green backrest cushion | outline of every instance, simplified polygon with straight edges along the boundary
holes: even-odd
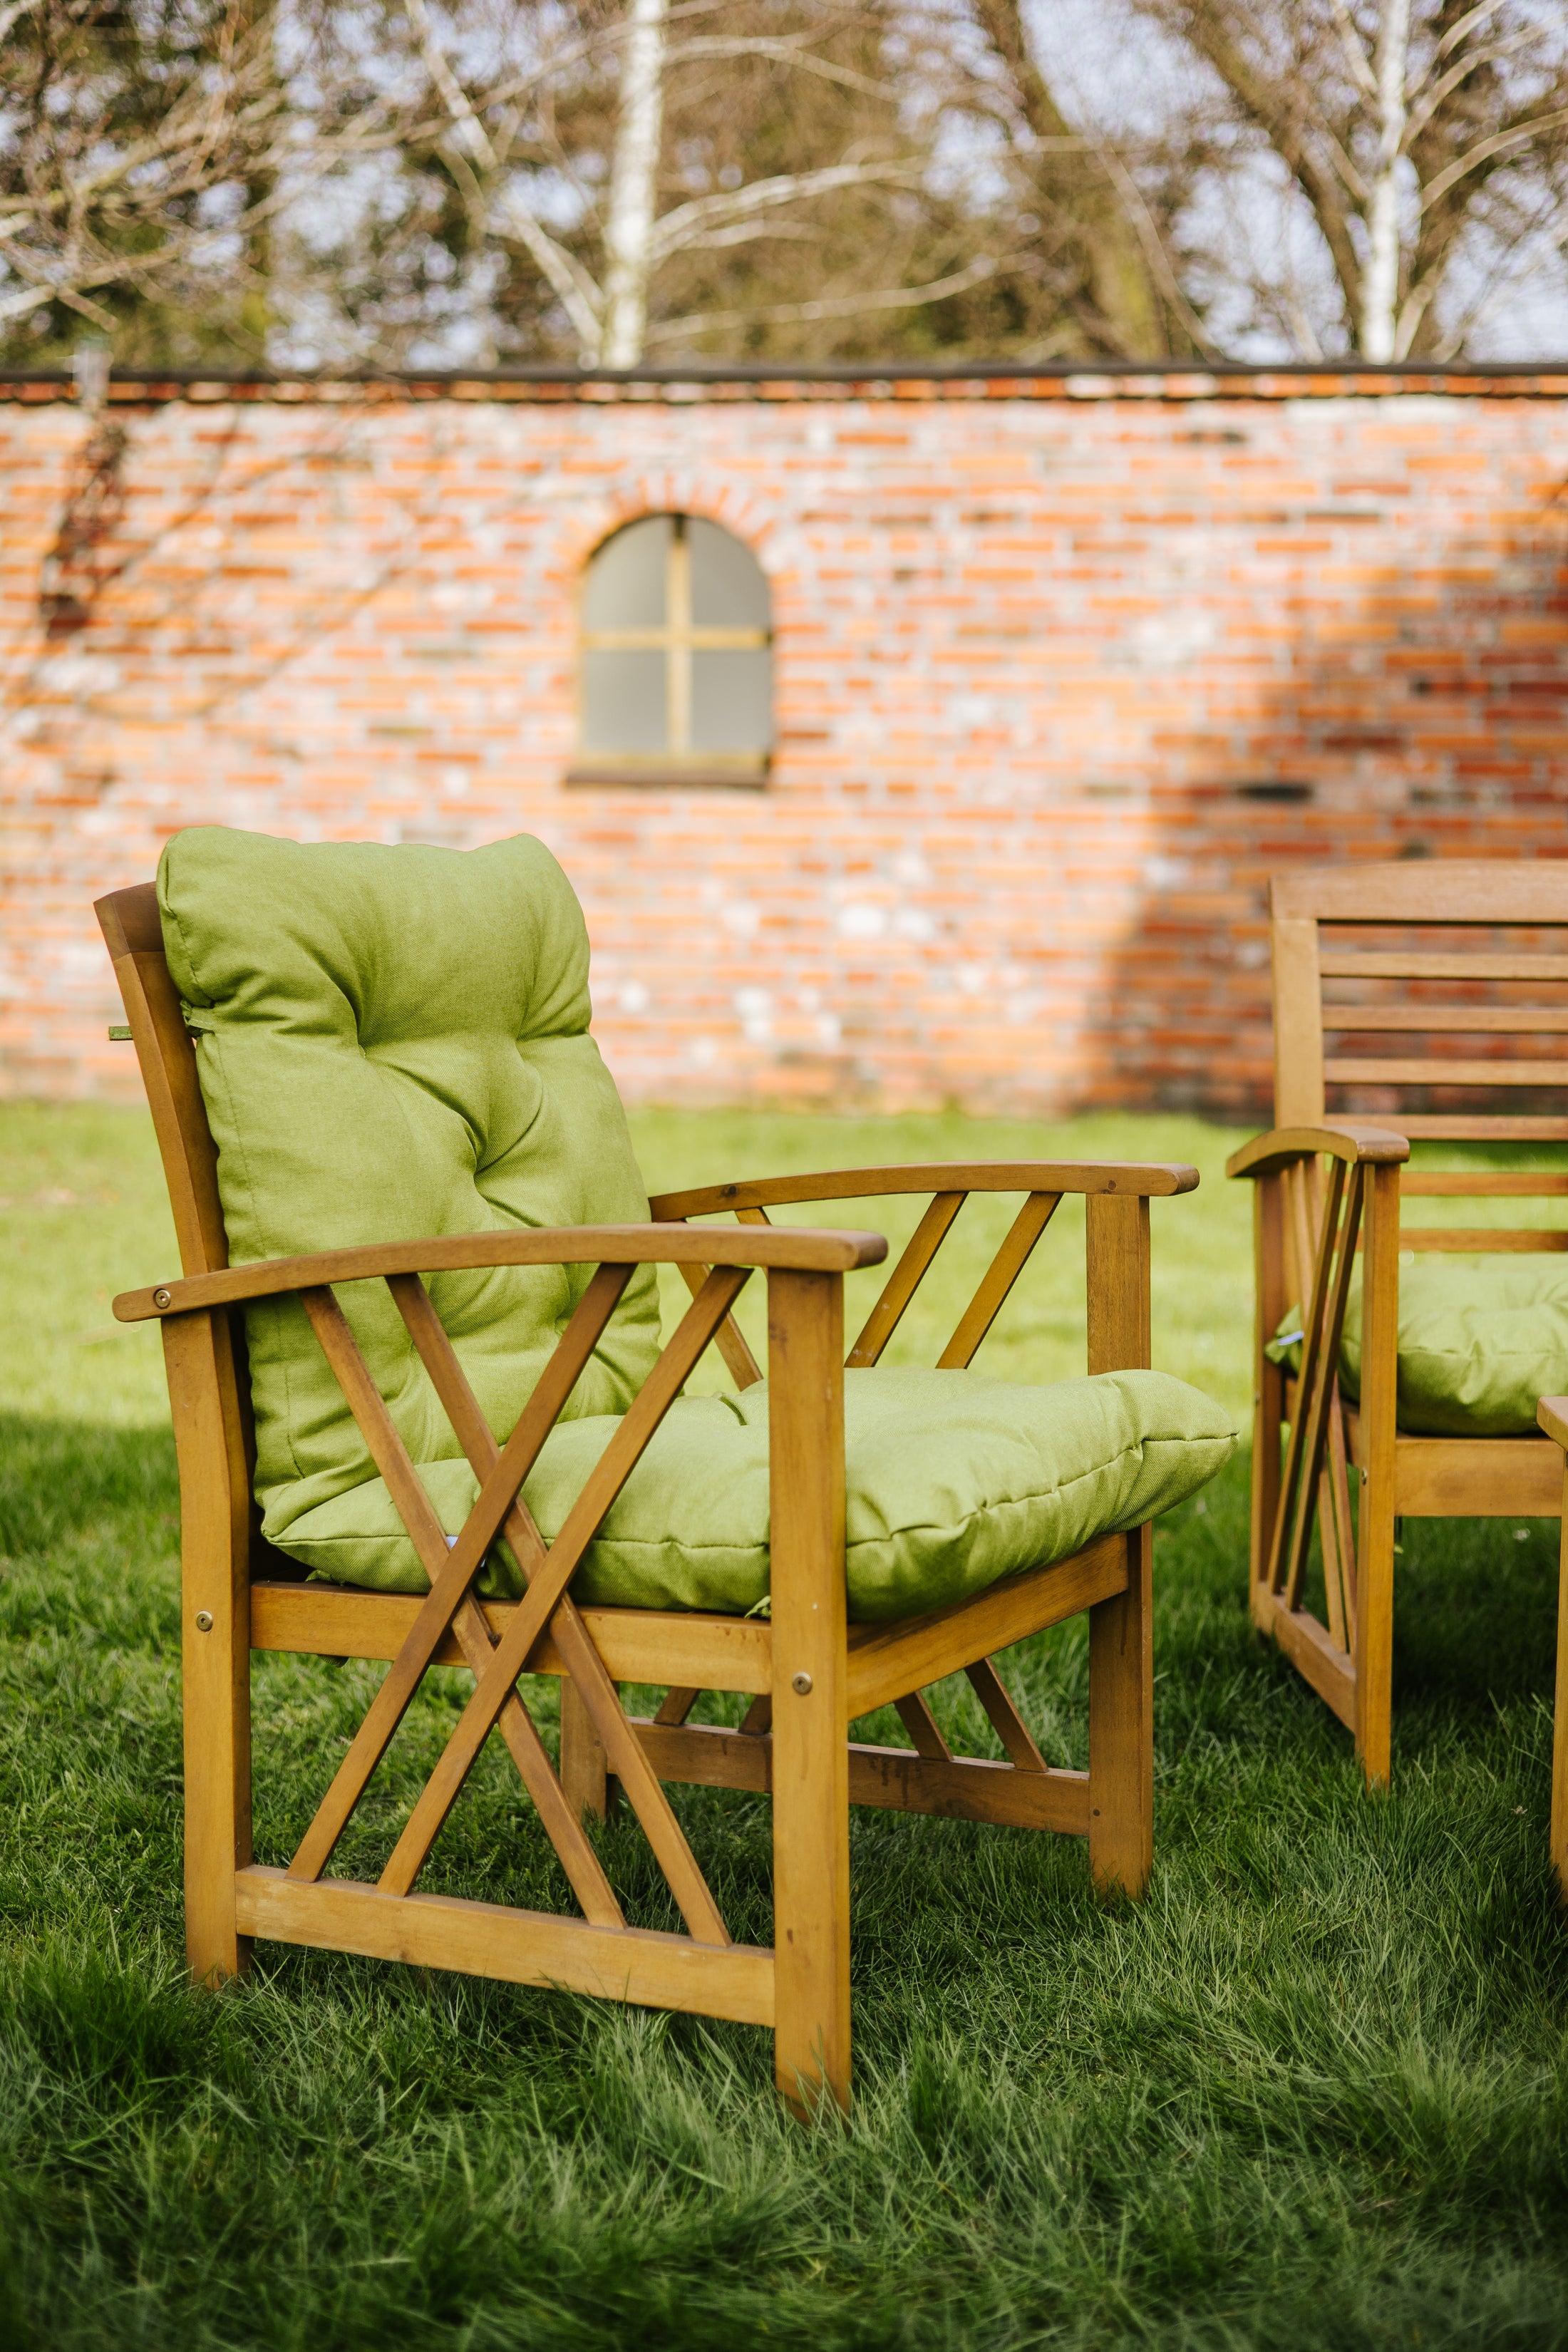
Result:
[[[1001,1382],[966,1371],[881,1367],[845,1374],[847,1613],[857,1622],[894,1620],[967,1600],[1005,1576],[1068,1556],[1098,1535],[1134,1528],[1184,1500],[1220,1469],[1237,1442],[1231,1416],[1194,1387],[1162,1372],[1130,1370],[1037,1388]],[[764,1381],[736,1394],[678,1399],[591,1544],[572,1589],[584,1603],[745,1612],[765,1608],[770,1595],[768,1389]],[[378,1480],[327,1503],[290,1528],[286,1547],[320,1578],[385,1590],[425,1591],[427,1580],[384,1485]],[[613,1423],[582,1420],[554,1431],[523,1491],[545,1539],[552,1540],[612,1432]],[[478,1486],[465,1463],[441,1462],[420,1472],[447,1534],[458,1532]],[[521,1582],[504,1546],[495,1549],[481,1573],[480,1589],[493,1595],[517,1594]]]
[[[1538,1399],[1568,1389],[1568,1270],[1550,1257],[1493,1257],[1473,1262],[1419,1262],[1400,1267],[1396,1422],[1409,1434],[1463,1436],[1536,1435]],[[1352,1400],[1360,1398],[1363,1305],[1358,1267],[1348,1301],[1340,1366],[1342,1387]],[[1293,1307],[1268,1349],[1271,1357],[1299,1370],[1300,1310]]]
[[[523,835],[474,850],[294,842],[217,827],[187,829],[170,839],[159,866],[158,894],[167,960],[195,1036],[201,1088],[218,1153],[218,1181],[233,1264],[373,1242],[584,1223],[647,1222],[648,1205],[618,1097],[589,1034],[588,936],[572,886],[542,843]],[[297,1518],[376,1474],[298,1299],[249,1309],[247,1332],[257,1434],[257,1492],[268,1538],[281,1542]],[[578,1266],[483,1270],[433,1277],[430,1293],[493,1432],[508,1436],[595,1269]],[[413,1460],[435,1464],[460,1454],[384,1284],[343,1286],[337,1294]],[[656,1276],[649,1267],[636,1274],[567,1405],[567,1415],[624,1413],[652,1366],[659,1336]]]

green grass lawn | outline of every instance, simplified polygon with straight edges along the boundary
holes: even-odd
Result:
[[[175,1268],[146,1121],[110,1110],[10,1108],[0,1124],[0,2347],[850,2347],[1540,2346],[1568,2344],[1568,1937],[1545,1868],[1556,1525],[1410,1524],[1399,1570],[1394,1794],[1368,1801],[1339,1726],[1246,1623],[1246,1461],[1157,1532],[1156,1870],[1142,1907],[1099,1910],[1076,1843],[883,1813],[854,1816],[856,2114],[809,2137],[780,2116],[763,2033],[275,1947],[221,2000],[194,1995],[181,1975],[176,1486],[156,1337],[111,1325],[110,1296]],[[1194,1159],[1203,1190],[1154,1206],[1155,1361],[1247,1407],[1249,1200],[1220,1174],[1230,1137],[1184,1118],[1104,1118],[1060,1127],[656,1114],[634,1122],[650,1185],[879,1159],[1061,1153]],[[258,1858],[283,1860],[378,1670],[275,1657],[256,1671]],[[505,1762],[488,1757],[437,1849],[428,1883],[508,1900],[561,1902],[560,1874]],[[1082,1370],[1081,1217],[1062,1210],[979,1367],[1038,1380]],[[768,1940],[768,1808],[746,1797],[689,1790],[675,1800],[735,1933]],[[1054,1759],[1084,1760],[1086,1654],[1081,1623],[1019,1645],[1010,1675]],[[1010,1211],[972,1202],[896,1352],[930,1360]],[[440,1673],[411,1715],[361,1841],[368,1856],[461,1704],[462,1677]],[[604,1852],[631,1916],[674,1925],[636,1830],[614,1826]],[[962,1681],[937,1694],[946,1727],[996,1753]],[[828,1211],[901,1236],[912,1209]]]

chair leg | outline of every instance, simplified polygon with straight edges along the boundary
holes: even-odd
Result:
[[[1568,1905],[1568,1480],[1565,1476],[1561,1534],[1551,1823],[1551,1854],[1562,1900]]]
[[[1256,1302],[1254,1414],[1251,1496],[1249,1597],[1253,1622],[1261,1633],[1272,1633],[1274,1600],[1267,1582],[1268,1560],[1280,1490],[1285,1374],[1264,1352],[1287,1307],[1284,1265],[1284,1181],[1278,1176],[1260,1180],[1254,1187]]]
[[[244,1458],[235,1431],[226,1427],[217,1364],[228,1338],[217,1317],[187,1316],[163,1326],[165,1356],[181,1476],[182,1524],[182,1658],[184,1788],[184,1882],[187,1957],[196,1982],[214,1988],[247,1969],[252,1944],[237,1927],[236,1872],[251,1862],[250,1649],[248,1559],[249,1523]]]
[[[1355,1656],[1356,1751],[1369,1787],[1386,1787],[1391,1772],[1392,1675],[1397,1367],[1399,1167],[1372,1168],[1365,1220],[1361,1409],[1363,1458],[1360,1494]]]
[[[589,1815],[603,1822],[610,1811],[612,1796],[605,1753],[588,1710],[571,1677],[563,1675],[560,1685],[560,1774],[563,1789],[575,1819]]]
[[[1361,1490],[1361,1527],[1355,1664],[1356,1750],[1368,1787],[1387,1787],[1391,1771],[1394,1540],[1393,1481],[1363,1471]]]
[[[850,2035],[848,1783],[841,1277],[773,1269],[768,1282],[772,1589],[775,2069],[779,2091],[798,2116],[808,2120],[819,2102],[849,2105]]]
[[[847,1743],[828,1725],[803,1721],[788,1731],[789,1717],[811,1715],[811,1702],[787,1692],[773,1735],[773,1770],[775,1997],[775,2076],[781,2095],[804,2120],[825,2095],[847,2110],[849,2104],[851,2020],[849,1961],[849,1855]]]
[[[1129,1582],[1125,1591],[1090,1609],[1089,1706],[1089,1863],[1096,1891],[1103,1897],[1142,1895],[1147,1884],[1152,1861],[1152,1528],[1146,1527],[1128,1535]]]

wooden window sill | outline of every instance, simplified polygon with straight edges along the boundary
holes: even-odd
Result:
[[[763,761],[743,767],[698,761],[620,762],[609,759],[575,761],[565,772],[562,781],[565,786],[648,789],[711,789],[763,791],[768,783],[768,765]]]

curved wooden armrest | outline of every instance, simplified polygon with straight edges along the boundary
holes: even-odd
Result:
[[[1352,1165],[1399,1163],[1409,1160],[1409,1141],[1394,1131],[1362,1123],[1341,1122],[1333,1126],[1287,1128],[1257,1136],[1227,1159],[1226,1174],[1232,1178],[1256,1178],[1273,1173],[1298,1160],[1324,1154]]]
[[[1568,1397],[1542,1397],[1538,1402],[1537,1420],[1543,1432],[1568,1452]]]
[[[708,1186],[654,1197],[649,1212],[657,1222],[753,1208],[918,1192],[1010,1192],[1120,1194],[1134,1197],[1166,1197],[1194,1191],[1200,1181],[1195,1167],[1180,1163],[988,1161],[977,1163],[915,1163],[851,1169]]]
[[[367,1245],[245,1265],[122,1294],[112,1302],[116,1319],[128,1323],[207,1309],[342,1282],[411,1274],[430,1274],[502,1265],[666,1263],[710,1267],[715,1261],[726,1265],[839,1273],[884,1261],[889,1248],[885,1237],[868,1231],[767,1226],[715,1233],[641,1224],[508,1231]]]

